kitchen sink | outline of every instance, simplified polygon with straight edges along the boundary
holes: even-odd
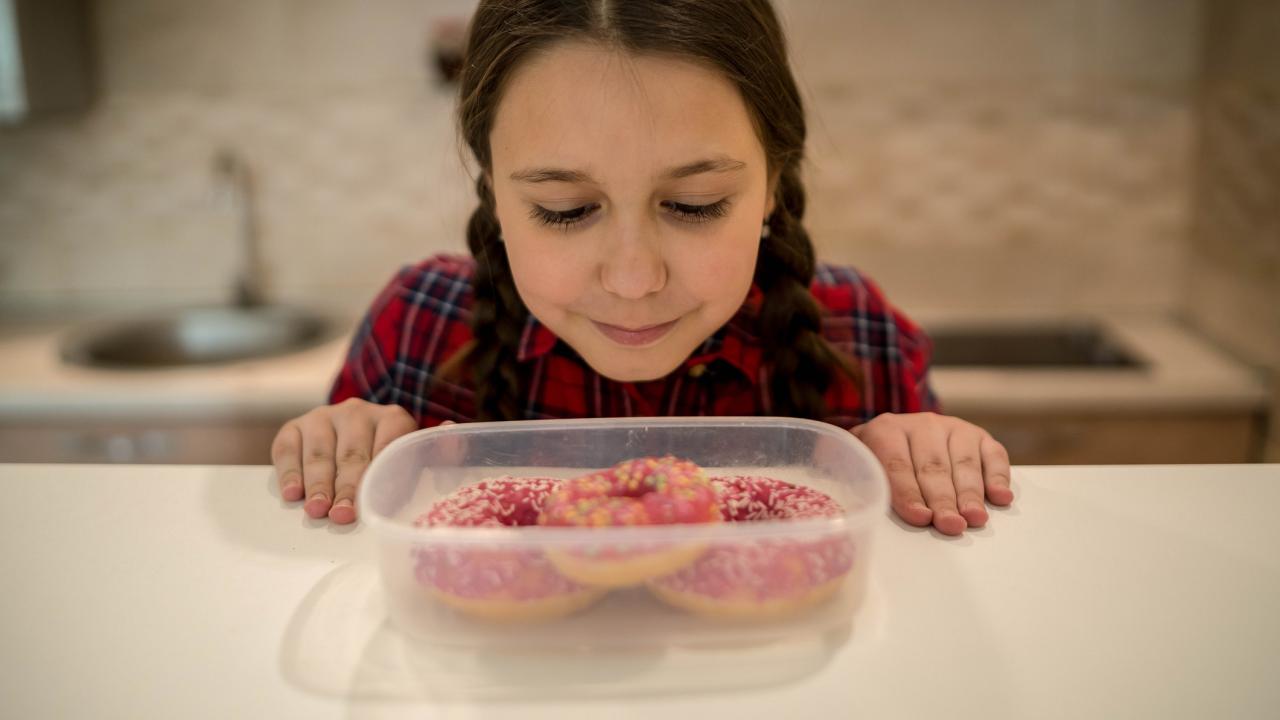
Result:
[[[1007,368],[1084,368],[1141,369],[1146,364],[1097,325],[1081,323],[1068,325],[988,326],[941,327],[927,332],[934,343],[933,366],[985,366]]]
[[[254,307],[217,307],[189,309],[98,324],[73,331],[62,340],[60,351],[64,361],[85,366],[125,369],[204,365],[275,356],[310,348],[335,337],[343,328],[331,320],[298,308],[267,305]]]

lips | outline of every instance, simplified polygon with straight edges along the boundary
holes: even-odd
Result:
[[[653,343],[665,336],[675,325],[677,321],[635,328],[630,328],[594,321],[591,321],[601,333],[610,339],[620,344],[630,346],[641,346]]]

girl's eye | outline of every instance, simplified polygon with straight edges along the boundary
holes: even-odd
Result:
[[[584,220],[600,206],[595,204],[580,207],[565,211],[553,211],[534,204],[531,210],[530,217],[548,226],[567,228]]]
[[[693,223],[704,223],[725,216],[727,212],[729,201],[725,198],[713,203],[704,205],[691,205],[674,202],[664,203],[676,216],[685,221]]]
[[[531,218],[548,226],[566,229],[585,220],[601,206],[594,203],[565,211],[554,211],[535,204],[531,208]],[[679,219],[693,223],[704,223],[725,216],[730,201],[726,198],[713,203],[705,205],[691,205],[670,201],[662,203]]]

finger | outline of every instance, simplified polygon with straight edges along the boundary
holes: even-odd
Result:
[[[967,521],[958,512],[946,431],[936,427],[927,427],[907,433],[911,456],[920,490],[928,507],[933,511],[933,525],[944,534],[953,535],[960,534],[967,526]]]
[[[282,427],[273,441],[271,449],[271,457],[275,470],[282,499],[291,502],[301,500],[303,496],[303,476],[301,463],[302,451],[301,433],[296,424],[291,420]]]
[[[881,432],[864,432],[858,436],[876,456],[883,466],[889,481],[892,507],[903,520],[912,525],[923,527],[931,522],[934,513],[926,506],[918,485],[905,433],[897,429]]]
[[[334,427],[329,417],[325,415],[314,418],[301,426],[303,445],[303,476],[306,498],[304,509],[311,518],[320,518],[325,516],[332,503],[335,468],[334,461],[336,440]]]
[[[1011,488],[1010,462],[1006,449],[989,434],[984,434],[980,448],[984,480],[987,499],[994,504],[1004,506],[1008,505],[1014,500],[1014,494]]]
[[[328,510],[328,517],[337,524],[350,524],[356,517],[354,498],[360,480],[371,459],[375,433],[375,416],[367,413],[347,413],[335,418],[336,443],[334,491],[333,504]]]
[[[952,431],[948,440],[954,486],[958,511],[970,527],[983,527],[989,519],[985,504],[984,487],[980,450],[983,434],[975,428],[963,427]]]
[[[441,467],[457,467],[465,463],[468,438],[461,434],[455,434],[441,440],[437,445],[435,458]],[[443,420],[438,427],[442,427],[454,425],[456,421],[448,420]]]
[[[360,485],[371,461],[393,440],[418,428],[415,421],[405,410],[393,405],[395,412],[381,410],[372,417],[365,416],[351,417],[343,422],[343,429],[339,430],[337,455],[334,504],[329,511],[329,518],[338,524],[348,524],[355,521],[358,515],[356,500]]]
[[[418,429],[417,422],[409,413],[399,406],[389,406],[384,416],[377,425],[372,454],[375,457],[389,444],[396,439],[408,433]],[[445,421],[440,424],[452,424],[452,421]]]

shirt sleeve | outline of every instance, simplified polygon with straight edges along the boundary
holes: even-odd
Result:
[[[941,405],[931,387],[929,374],[932,354],[932,342],[924,331],[904,314],[896,309],[891,309],[893,321],[897,328],[898,348],[902,359],[898,371],[898,383],[904,391],[902,397],[902,409],[893,412],[941,412]]]
[[[344,362],[332,385],[329,395],[329,404],[336,404],[352,397],[380,404],[392,404],[398,399],[393,397],[395,385],[390,369],[394,367],[406,312],[406,304],[403,292],[405,279],[413,269],[405,266],[377,296],[356,330]]]
[[[884,413],[940,412],[941,408],[928,379],[933,345],[925,332],[904,313],[893,306],[874,282],[851,268],[820,266],[813,288],[814,296],[824,308],[823,336],[835,349],[849,357],[862,374],[861,383],[856,386],[844,376],[829,392],[828,403],[831,415],[828,421],[849,428]]]

